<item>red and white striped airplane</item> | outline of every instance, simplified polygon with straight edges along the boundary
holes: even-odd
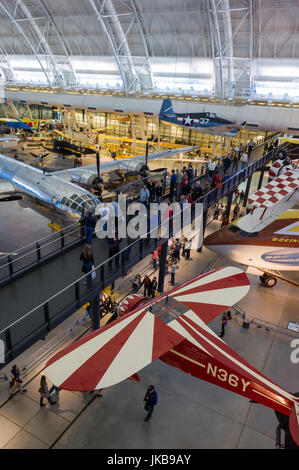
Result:
[[[217,336],[208,326],[209,322],[243,298],[248,292],[250,285],[247,276],[241,269],[233,267],[223,267],[201,275],[175,288],[155,299],[149,301],[138,295],[128,297],[119,308],[120,318],[100,329],[91,333],[70,345],[51,358],[46,365],[45,374],[54,384],[62,389],[76,391],[84,391],[95,390],[116,384],[128,378],[140,380],[136,373],[158,358],[167,363],[193,376],[207,381],[253,400],[289,416],[290,430],[295,441],[299,446],[299,399],[273,382],[247,362]]]

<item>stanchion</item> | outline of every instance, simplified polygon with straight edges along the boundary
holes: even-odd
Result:
[[[100,326],[100,299],[99,292],[90,303],[91,303],[91,321],[92,329],[93,331],[98,329]]]
[[[158,287],[158,291],[163,293],[164,289],[164,283],[165,277],[166,265],[168,246],[168,239],[162,244],[161,249],[161,253],[159,259],[159,272]]]

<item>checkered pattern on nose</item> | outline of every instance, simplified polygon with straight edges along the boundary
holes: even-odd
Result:
[[[286,200],[294,194],[298,188],[299,182],[299,175],[297,176],[294,171],[289,171],[281,176],[276,178],[264,187],[253,194],[247,199],[249,203],[256,207],[262,207],[266,208],[283,200]]]

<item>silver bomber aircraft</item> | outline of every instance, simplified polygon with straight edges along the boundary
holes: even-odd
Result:
[[[96,164],[48,173],[44,170],[36,168],[24,163],[0,154],[0,202],[15,200],[21,200],[23,204],[62,226],[66,226],[75,220],[80,220],[83,211],[96,206],[100,202],[90,190],[96,188],[98,180],[98,169]],[[124,173],[145,176],[149,173],[149,169],[145,163],[145,156],[138,156],[130,158],[101,163],[101,170],[100,174],[114,172],[117,176]],[[184,147],[155,153],[148,155],[148,161],[163,159],[184,152],[188,152],[200,147]]]

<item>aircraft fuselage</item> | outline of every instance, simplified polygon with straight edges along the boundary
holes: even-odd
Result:
[[[242,264],[255,267],[261,270],[298,271],[299,265],[299,224],[297,214],[298,211],[288,211],[285,215],[281,216],[269,225],[259,232],[251,233],[246,232],[240,229],[235,225],[225,226],[218,231],[207,236],[204,241],[205,246],[215,252],[223,255],[230,259]]]
[[[23,202],[26,206],[30,207],[49,219],[57,222],[61,225],[65,225],[74,220],[80,220],[84,203],[85,209],[97,205],[99,201],[95,199],[94,195],[89,191],[59,177],[52,173],[48,173],[0,154],[0,179],[10,182],[16,193],[23,194]]]

